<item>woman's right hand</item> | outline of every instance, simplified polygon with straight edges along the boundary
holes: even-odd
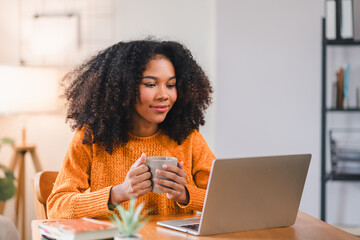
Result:
[[[133,164],[127,174],[125,179],[123,183],[115,186],[111,190],[109,202],[110,205],[114,205],[128,200],[132,197],[137,198],[151,191],[152,189],[151,182],[150,177],[151,179],[151,174],[147,166],[143,164],[146,159],[146,155],[143,153],[139,159]]]

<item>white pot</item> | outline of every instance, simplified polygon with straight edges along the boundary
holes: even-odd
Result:
[[[130,237],[122,235],[123,234],[119,234],[115,236],[114,235],[114,240],[135,240],[142,239],[142,235],[138,234],[134,234],[136,235]]]

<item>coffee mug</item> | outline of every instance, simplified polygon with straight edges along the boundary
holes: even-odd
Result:
[[[165,164],[175,166],[177,166],[178,160],[176,157],[167,157],[159,156],[157,157],[147,157],[146,160],[145,165],[147,165],[151,174],[151,178],[153,189],[152,187],[152,192],[155,193],[164,193],[164,192],[155,187],[155,183],[154,180],[156,177],[173,181],[172,180],[158,175],[156,174],[156,170],[158,169],[163,170],[162,166]]]

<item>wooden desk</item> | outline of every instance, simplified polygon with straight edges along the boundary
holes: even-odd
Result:
[[[205,240],[215,239],[219,240],[226,239],[249,239],[253,240],[258,239],[283,239],[290,240],[294,239],[301,240],[320,240],[324,239],[329,240],[359,240],[360,238],[350,234],[330,225],[302,212],[299,212],[295,225],[289,227],[250,231],[208,236],[196,236],[173,230],[156,225],[156,221],[180,218],[184,218],[184,216],[171,217],[157,216],[152,219],[139,233],[143,236],[142,240],[151,240],[155,239],[166,240],[178,239]],[[32,232],[33,240],[41,240],[38,228],[38,224],[43,220],[32,220]]]

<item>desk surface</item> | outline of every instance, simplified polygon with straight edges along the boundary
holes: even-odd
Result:
[[[156,225],[157,221],[181,218],[185,216],[168,217],[170,216],[155,216],[146,226],[141,229],[139,233],[143,236],[142,240],[158,239],[162,240],[179,239],[189,239],[193,240],[200,239],[198,240],[206,239],[204,240],[216,239],[218,240],[223,239],[249,239],[253,240],[258,239],[285,239],[290,240],[294,239],[315,240],[323,239],[330,240],[340,240],[345,239],[352,240],[359,240],[360,238],[341,230],[300,211],[299,211],[295,225],[289,227],[260,230],[233,233],[208,236],[195,236]],[[43,220],[32,220],[32,234],[33,240],[41,240],[38,228],[38,224]]]

